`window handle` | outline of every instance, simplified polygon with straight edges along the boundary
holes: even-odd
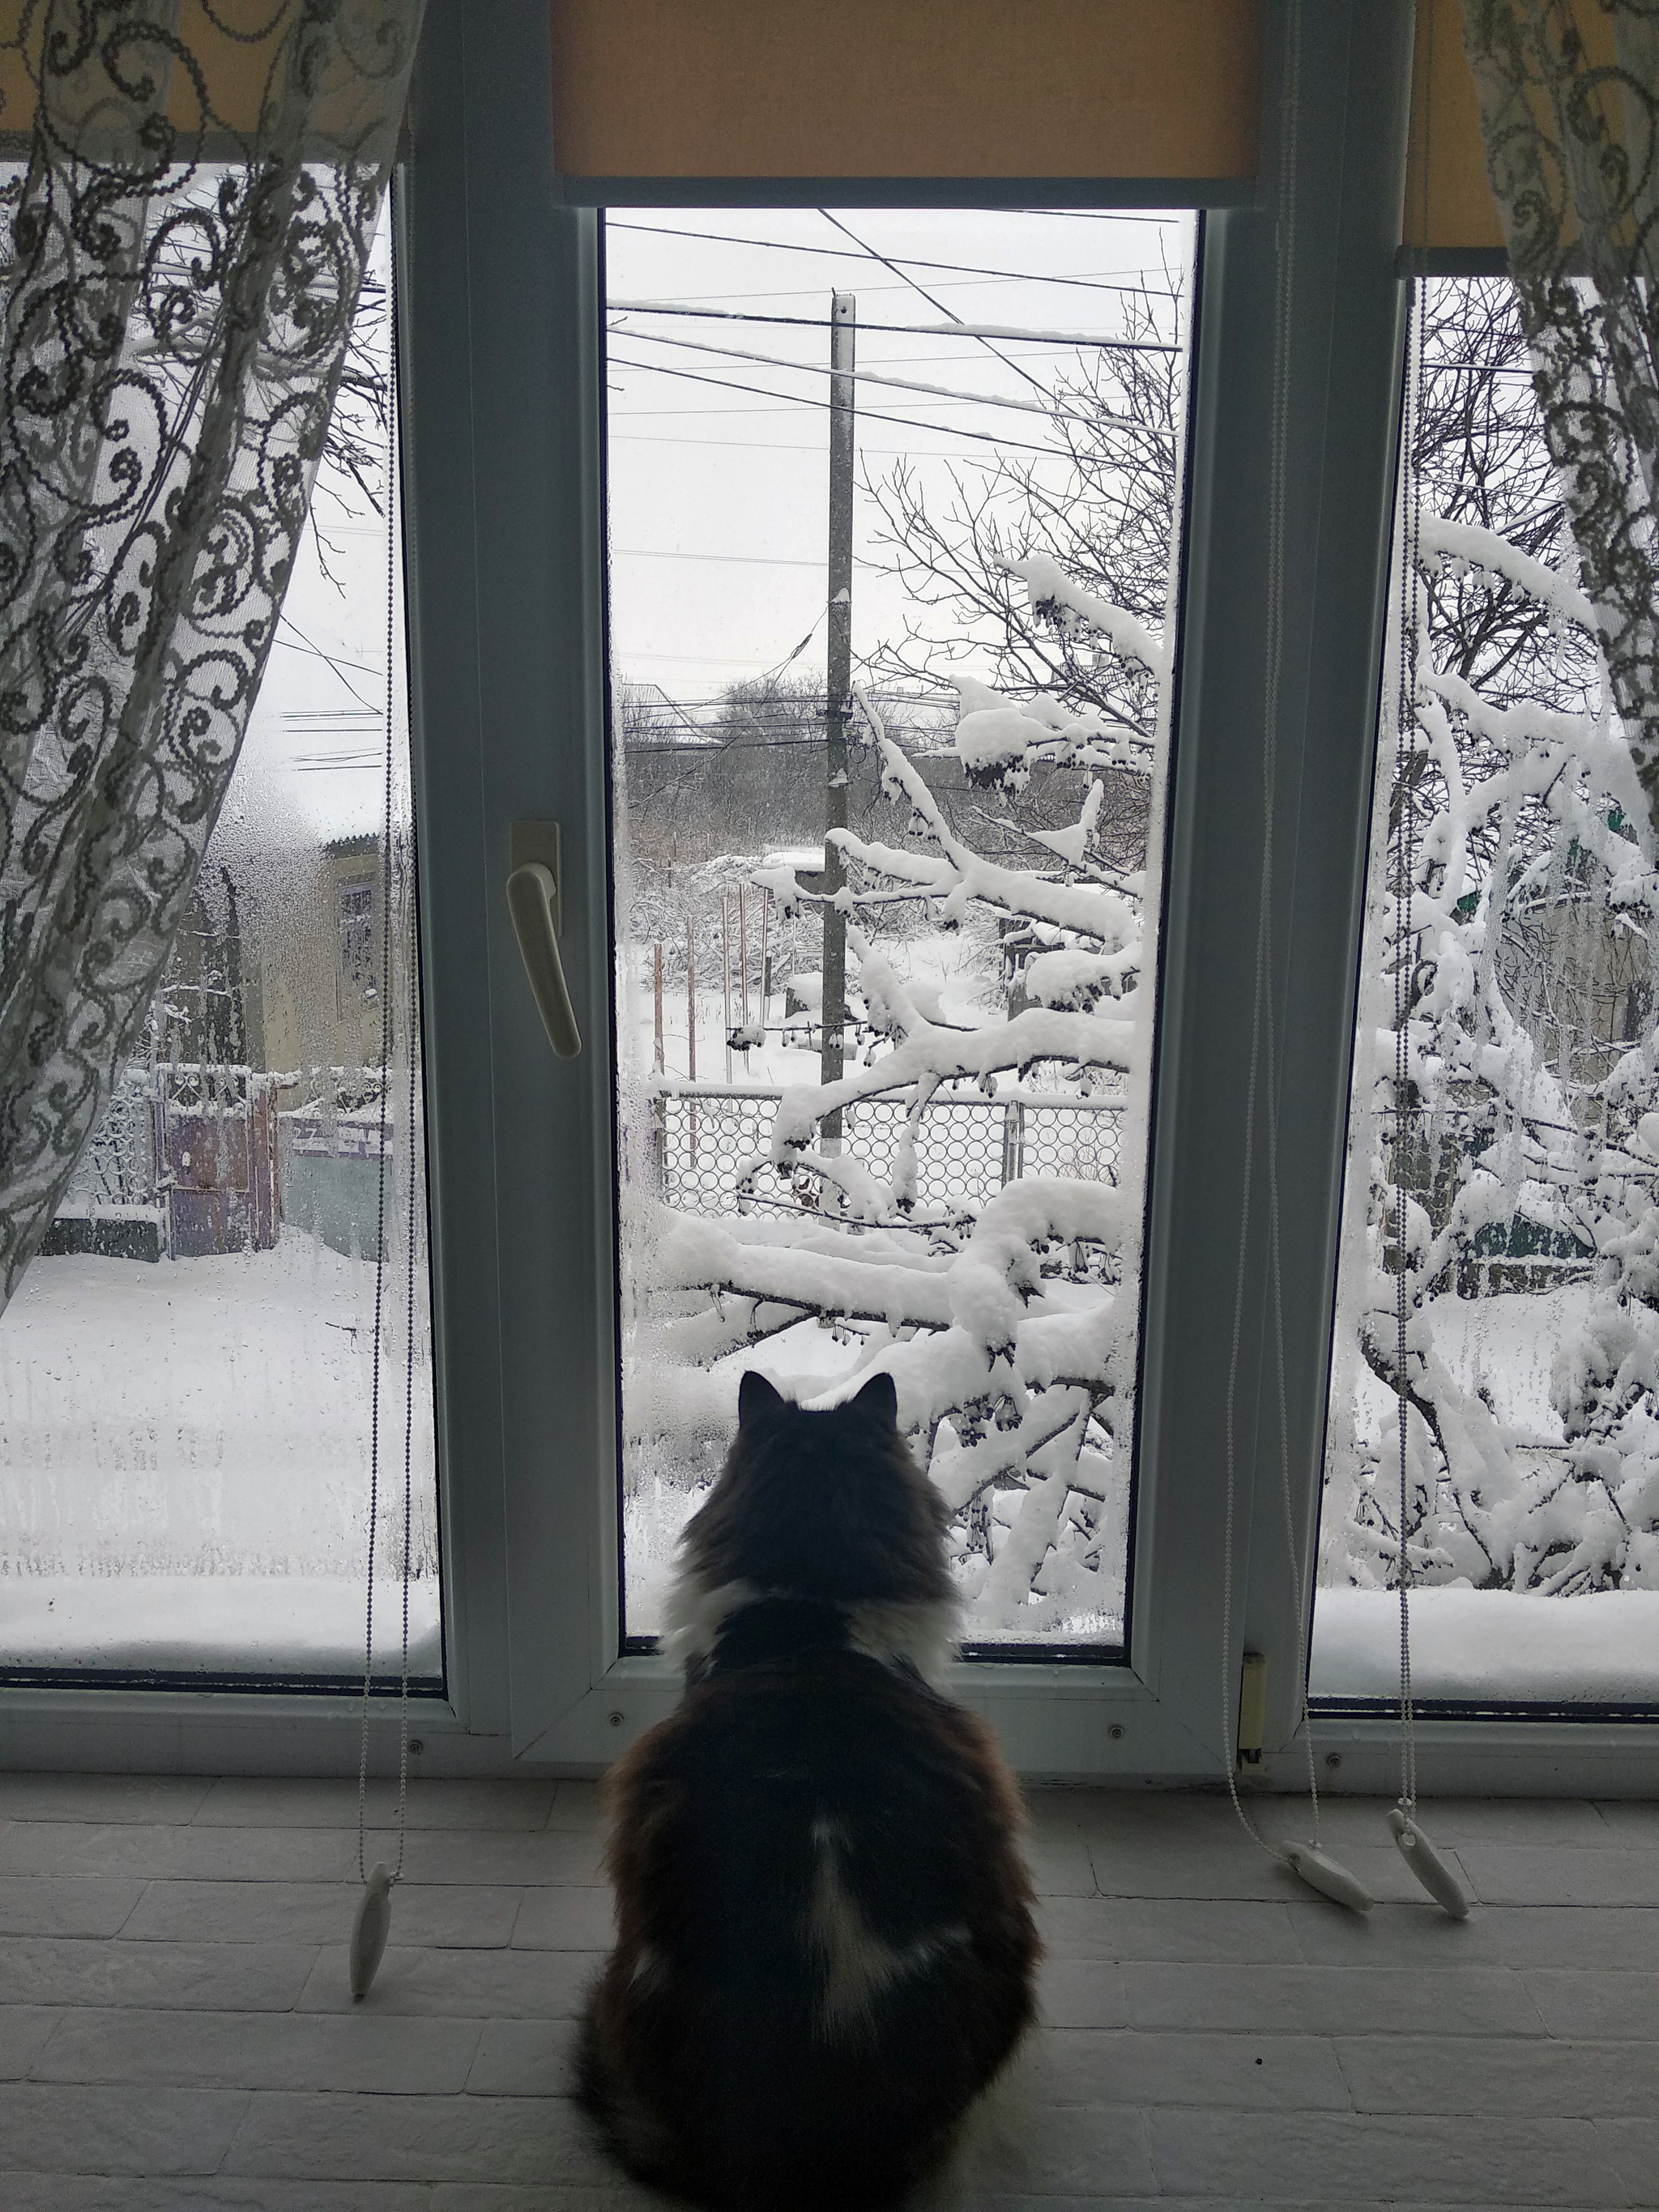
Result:
[[[557,1056],[569,1060],[580,1053],[581,1042],[558,947],[562,913],[558,824],[552,823],[516,823],[513,825],[507,891],[508,904],[526,971],[551,1048]]]

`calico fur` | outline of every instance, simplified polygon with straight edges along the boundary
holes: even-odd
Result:
[[[849,1405],[806,1413],[751,1373],[740,1390],[738,1430],[719,1483],[688,1528],[671,1631],[688,1678],[682,1705],[620,1760],[608,1783],[618,1940],[590,1996],[579,2051],[579,2090],[624,2164],[640,2178],[724,2212],[849,2212],[893,2204],[944,2152],[962,2115],[1007,2058],[1032,2017],[1036,1942],[1018,1789],[987,1727],[936,1686],[950,1651],[955,1607],[942,1542],[945,1508],[898,1434],[891,1378],[878,1376]]]

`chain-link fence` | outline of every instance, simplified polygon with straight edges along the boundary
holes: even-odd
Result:
[[[972,1214],[1008,1182],[1035,1176],[1117,1182],[1124,1100],[1007,1101],[973,1097],[936,1099],[926,1109],[915,1139],[916,1205],[921,1210]],[[745,1180],[744,1170],[769,1154],[779,1091],[659,1085],[653,1100],[655,1157],[661,1193],[667,1205],[687,1212],[717,1215],[816,1200],[816,1194],[798,1191],[790,1172],[767,1164]],[[843,1110],[843,1149],[883,1182],[891,1182],[894,1153],[908,1112],[902,1098],[864,1099]]]

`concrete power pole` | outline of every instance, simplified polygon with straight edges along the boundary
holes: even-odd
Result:
[[[851,635],[856,297],[837,292],[832,295],[828,566],[826,758],[826,830],[848,827],[848,731],[851,711]],[[846,926],[841,909],[827,903],[823,909],[823,1015],[821,1080],[828,1085],[842,1079],[844,1063]],[[847,882],[841,848],[826,839],[823,890],[830,896]],[[823,1118],[820,1134],[826,1152],[839,1149],[843,1120],[839,1109]]]

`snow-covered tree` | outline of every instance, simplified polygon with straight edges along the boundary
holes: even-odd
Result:
[[[1527,381],[1518,325],[1504,287],[1431,287],[1424,341],[1427,398],[1417,442],[1415,535],[1414,691],[1404,732],[1385,712],[1368,940],[1362,983],[1349,1213],[1322,1568],[1327,1580],[1393,1583],[1401,1546],[1397,1421],[1360,1384],[1361,1364],[1395,1397],[1399,1386],[1398,1271],[1406,1274],[1409,1557],[1417,1578],[1559,1594],[1659,1579],[1659,1427],[1651,1411],[1659,1349],[1659,1060],[1652,982],[1659,943],[1659,878],[1632,755],[1620,726]],[[1486,1296],[1534,1314],[1528,1333],[1553,1332],[1549,1397],[1560,1436],[1520,1419],[1502,1376],[1480,1376],[1459,1351]],[[1462,441],[1436,436],[1455,416]],[[1396,1080],[1403,1019],[1406,1085]]]
[[[1157,912],[1157,770],[1168,697],[1170,556],[1183,408],[1175,357],[1152,349],[1103,358],[1092,388],[1057,393],[1055,434],[1071,449],[1091,403],[1098,439],[1069,499],[1039,465],[994,464],[939,517],[901,471],[887,484],[887,515],[920,606],[886,668],[952,670],[956,757],[1016,847],[986,858],[867,702],[857,726],[908,826],[886,837],[843,833],[850,978],[864,1018],[860,1054],[840,1083],[785,1093],[766,1152],[745,1167],[753,1210],[716,1220],[667,1217],[641,1196],[630,1304],[641,1425],[720,1437],[742,1354],[816,1325],[840,1337],[835,1359],[807,1362],[803,1388],[838,1395],[873,1365],[894,1373],[903,1419],[952,1507],[957,1566],[977,1633],[1061,1633],[1121,1617],[1152,1002],[1146,917]],[[1400,1540],[1393,1449],[1397,1269],[1407,1287],[1412,1559],[1421,1577],[1550,1591],[1659,1578],[1659,1430],[1652,1409],[1659,1346],[1659,1058],[1651,982],[1659,938],[1659,877],[1529,392],[1525,349],[1504,285],[1432,287],[1415,434],[1415,694],[1402,736],[1392,704],[1383,720],[1362,997],[1322,1575],[1375,1586],[1396,1578]],[[928,1112],[969,1091],[1014,1103],[1060,1096],[1119,1108],[1121,1145],[1111,1179],[1020,1177],[975,1210],[921,1203],[916,1143]],[[915,915],[1000,947],[1022,969],[1006,1007],[949,1012],[908,980],[893,922]],[[1553,1427],[1522,1422],[1504,1382],[1461,1356],[1459,1320],[1516,1307],[1553,1331]],[[879,1172],[824,1135],[825,1117],[876,1097],[902,1104],[902,1130]],[[1016,822],[1012,801],[1036,775],[1075,777],[1075,815],[1053,827]],[[782,901],[811,910],[791,875],[773,872]],[[1123,791],[1139,793],[1137,834],[1122,835]],[[1402,1015],[1408,1081],[1395,1095]],[[975,651],[995,684],[965,672]]]
[[[866,1050],[840,1082],[784,1092],[765,1154],[742,1170],[750,1190],[781,1173],[795,1204],[715,1219],[666,1217],[638,1224],[635,1249],[650,1255],[635,1304],[635,1363],[659,1375],[714,1362],[818,1317],[834,1317],[854,1352],[834,1387],[877,1365],[894,1374],[902,1419],[953,1509],[957,1573],[982,1632],[1073,1632],[1121,1621],[1135,1368],[1145,1095],[1152,992],[1143,988],[1143,875],[1121,873],[1097,854],[1098,781],[1068,829],[1030,833],[1033,866],[1018,868],[981,856],[955,835],[922,775],[866,701],[860,720],[890,797],[908,811],[908,836],[899,845],[838,833],[851,880],[844,892],[850,968],[865,1013]],[[1013,1180],[975,1212],[919,1201],[916,1140],[930,1107],[964,1091],[1018,1104],[1032,1096],[1095,1098],[1124,1110],[1115,1179]],[[885,918],[922,907],[946,930],[988,916],[1021,933],[1024,1010],[964,1024],[908,983],[882,930]],[[1103,720],[1041,702],[1017,704],[963,681],[957,755],[987,787],[1018,785],[1040,760],[1105,767],[1121,761],[1122,734]],[[884,1176],[822,1134],[826,1117],[876,1097],[903,1102],[904,1121]],[[758,872],[786,908],[815,903],[787,871]],[[1162,643],[1138,628],[1132,646],[1157,676]],[[729,1421],[724,1391],[701,1400],[708,1417]],[[1116,610],[1102,635],[1129,637]]]

